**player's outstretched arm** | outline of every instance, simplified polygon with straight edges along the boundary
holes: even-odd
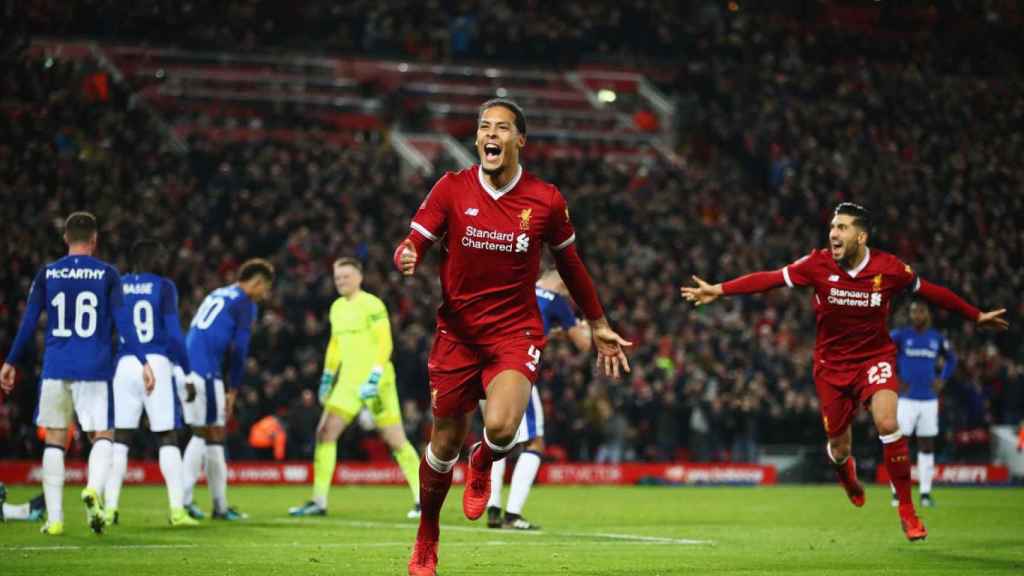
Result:
[[[1009,325],[1008,321],[1003,317],[1008,311],[1004,308],[980,313],[975,323],[981,328],[999,331],[1004,331],[1008,329]]]
[[[1000,331],[1008,330],[1009,324],[1004,317],[1006,313],[1005,308],[988,311],[981,311],[961,298],[949,289],[939,285],[931,283],[923,279],[919,279],[920,284],[917,289],[917,293],[934,304],[959,314],[968,320],[974,321],[979,328]]]
[[[681,297],[697,306],[709,304],[725,294],[720,283],[713,286],[694,274],[692,278],[697,286],[682,286],[680,289]]]
[[[784,270],[754,272],[719,284],[712,285],[695,275],[691,277],[697,286],[681,286],[680,291],[681,296],[686,300],[698,306],[711,303],[720,297],[738,294],[747,294],[764,292],[788,284]]]

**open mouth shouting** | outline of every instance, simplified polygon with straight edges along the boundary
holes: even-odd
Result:
[[[483,146],[484,160],[490,163],[499,163],[502,156],[502,148],[498,144],[492,143],[488,143]]]
[[[838,259],[842,257],[844,252],[844,243],[840,240],[831,240],[830,246],[832,255],[834,259]]]

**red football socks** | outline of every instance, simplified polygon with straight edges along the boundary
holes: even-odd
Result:
[[[835,465],[835,467],[839,481],[846,488],[852,488],[857,486],[858,482],[855,464],[855,460],[851,457],[848,457],[842,465]]]
[[[439,518],[442,507],[452,482],[453,472],[441,473],[429,466],[424,458],[421,462],[419,471],[421,515],[417,536],[417,540],[424,540],[437,541],[439,537]]]
[[[904,436],[895,442],[883,444],[884,458],[886,467],[900,504],[901,513],[906,507],[913,511],[913,505],[911,491],[911,478],[910,473],[911,469],[908,442]]]
[[[479,471],[484,469],[495,460],[495,453],[487,442],[484,441],[479,443],[479,448],[471,454],[471,456],[469,464]]]

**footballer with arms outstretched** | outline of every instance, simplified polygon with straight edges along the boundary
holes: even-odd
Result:
[[[828,442],[826,446],[829,458],[834,462],[839,480],[854,506],[864,506],[865,495],[856,475],[855,463],[851,455],[851,424],[858,404],[863,404],[871,413],[883,447],[884,460],[899,501],[898,511],[904,533],[910,541],[926,538],[927,531],[917,515],[911,497],[909,452],[907,439],[901,433],[897,418],[898,383],[896,349],[886,325],[894,298],[907,289],[936,304],[959,314],[983,328],[1006,330],[1005,309],[982,312],[949,290],[919,278],[910,267],[891,254],[868,248],[867,243],[871,232],[870,213],[860,205],[844,202],[837,206],[831,221],[828,248],[813,251],[807,256],[779,270],[756,272],[719,284],[712,285],[695,276],[696,287],[681,287],[682,297],[698,306],[710,303],[722,296],[763,292],[784,285],[791,287],[808,286],[814,289],[813,301],[817,319],[817,329],[813,374]]]
[[[490,495],[490,465],[516,446],[516,433],[530,398],[545,343],[544,328],[536,302],[534,284],[539,272],[542,243],[549,246],[560,274],[590,323],[599,366],[609,375],[617,376],[629,366],[622,347],[631,345],[610,328],[592,281],[574,246],[575,236],[566,202],[556,187],[523,170],[518,156],[526,141],[526,123],[522,108],[507,99],[486,101],[480,108],[476,141],[480,164],[441,177],[412,218],[410,235],[394,250],[395,264],[404,275],[413,275],[419,259],[435,242],[442,245],[440,272],[443,301],[437,313],[437,332],[428,363],[434,420],[432,437],[420,466],[421,519],[408,571],[413,576],[436,574],[440,511],[452,481],[452,473],[479,400],[487,398],[484,414],[484,440],[471,448],[463,503],[464,514],[471,520],[482,516]]]

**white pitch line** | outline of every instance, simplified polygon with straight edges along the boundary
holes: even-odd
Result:
[[[581,538],[595,538],[663,544],[686,545],[713,545],[715,541],[707,540],[686,539],[619,533],[602,533],[547,531],[541,530],[535,531],[509,530],[504,533],[528,536],[539,536],[548,535]],[[409,523],[393,523],[370,521],[338,520],[321,520],[319,522],[363,528],[416,528],[417,524]],[[495,529],[463,526],[442,525],[442,530],[460,532],[487,533],[494,535]],[[271,520],[271,522],[292,524],[306,522],[299,518],[281,518]]]
[[[547,535],[574,538],[586,538],[611,540],[607,544],[714,545],[715,541],[663,537],[622,533],[503,530],[501,535],[516,538],[529,536],[536,537]],[[242,549],[258,547],[287,548],[364,548],[405,547],[412,545],[407,541],[386,541],[382,542],[348,543],[300,543],[218,544],[216,548],[235,548]],[[444,543],[444,547],[474,547],[482,545],[495,546],[564,546],[583,545],[577,542],[568,543],[564,542],[508,540],[488,540],[483,542],[458,542]],[[409,523],[365,521],[333,519],[316,519],[314,523],[339,525],[360,528],[416,529],[418,524]],[[206,548],[197,544],[118,544],[103,546],[104,549],[141,550],[176,549],[189,549]],[[75,545],[32,546],[0,546],[0,551],[19,552],[42,551],[77,551],[86,547]],[[493,529],[454,525],[443,525],[442,530],[454,532],[486,533],[492,536],[496,535]],[[269,519],[271,523],[287,524],[312,523],[307,520],[296,518]]]
[[[364,521],[329,519],[314,519],[313,522],[347,526],[361,528],[417,529],[418,524],[411,523]],[[442,525],[441,528],[446,531],[459,532],[484,533],[494,534],[496,530],[492,529],[465,526],[451,525]],[[311,520],[306,520],[299,518],[278,518],[268,521],[272,523],[291,524],[309,524]],[[542,536],[544,531],[509,531],[508,534],[512,534],[528,536]]]
[[[176,549],[199,548],[199,545],[193,544],[124,544],[122,545],[112,545],[104,546],[104,549],[126,549],[130,550],[145,549]],[[52,546],[0,546],[0,550],[11,551],[50,551],[79,550],[83,549],[83,546],[75,545],[54,545]]]
[[[596,537],[617,540],[670,544],[687,545],[712,545],[715,541],[707,540],[684,539],[628,534],[605,533],[567,532],[559,532],[558,535],[574,537]]]

